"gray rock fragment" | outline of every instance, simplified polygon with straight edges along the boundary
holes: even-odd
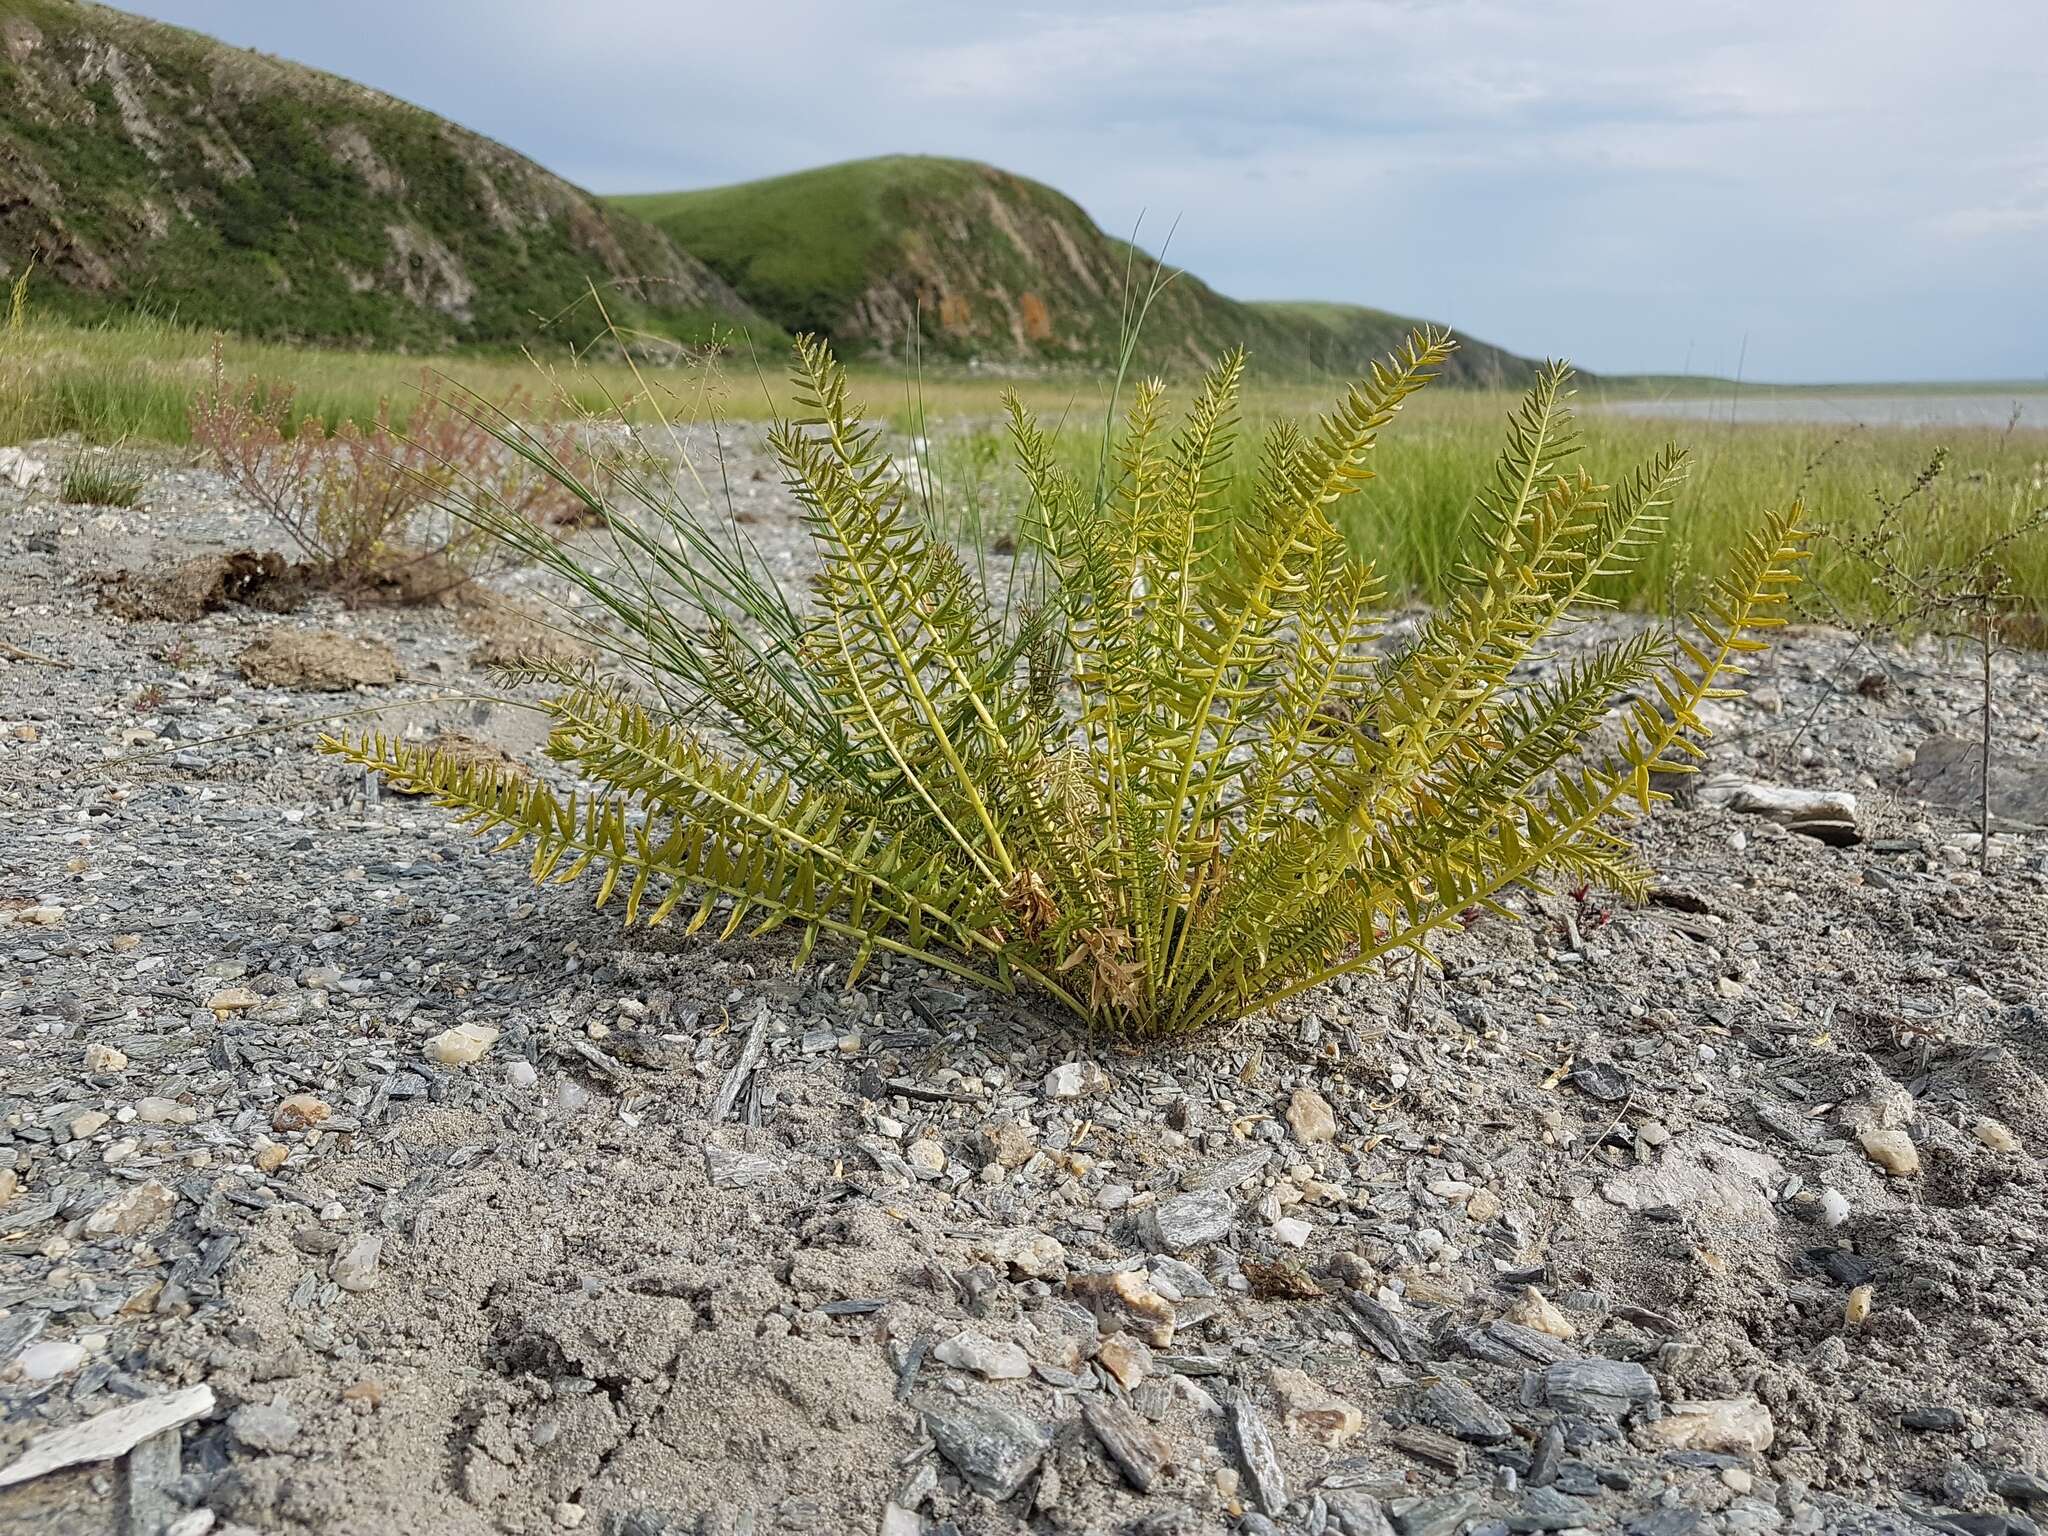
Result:
[[[1276,1454],[1271,1437],[1256,1406],[1245,1393],[1232,1394],[1229,1404],[1229,1415],[1240,1462],[1246,1474],[1254,1502],[1269,1515],[1278,1515],[1284,1510],[1288,1501],[1285,1477]]]
[[[997,1502],[1014,1496],[1037,1467],[1053,1440],[1050,1431],[1036,1420],[998,1403],[965,1400],[945,1402],[929,1401],[918,1404],[926,1428],[942,1456],[957,1469],[975,1491]]]
[[[1471,1494],[1453,1493],[1406,1503],[1405,1507],[1397,1505],[1393,1514],[1393,1523],[1400,1536],[1454,1536],[1481,1506],[1480,1497]]]
[[[1377,1300],[1354,1291],[1346,1294],[1347,1320],[1366,1342],[1387,1360],[1397,1364],[1420,1364],[1429,1361],[1433,1354],[1427,1339],[1416,1329],[1398,1318]]]
[[[1524,1493],[1518,1507],[1507,1515],[1509,1530],[1519,1532],[1548,1532],[1580,1527],[1594,1528],[1596,1518],[1594,1507],[1585,1501],[1549,1488],[1531,1488]]]
[[[1182,1252],[1221,1240],[1229,1235],[1235,1216],[1235,1203],[1228,1194],[1220,1190],[1199,1190],[1162,1200],[1145,1212],[1144,1225],[1149,1245],[1166,1253]]]
[[[301,1424],[282,1400],[268,1404],[247,1404],[235,1411],[228,1420],[230,1432],[240,1444],[252,1450],[276,1453],[287,1451],[300,1434]]]
[[[1141,1493],[1147,1493],[1171,1461],[1170,1448],[1162,1435],[1130,1408],[1113,1400],[1091,1401],[1083,1407],[1083,1419],[1130,1484]]]
[[[1589,1358],[1555,1363],[1546,1367],[1541,1376],[1542,1398],[1550,1406],[1562,1412],[1612,1422],[1618,1421],[1631,1410],[1657,1400],[1661,1392],[1645,1367],[1638,1363]]]
[[[352,1239],[336,1256],[330,1269],[330,1279],[343,1290],[359,1293],[374,1289],[379,1279],[378,1271],[384,1239],[377,1234],[361,1234]]]
[[[1423,1419],[1461,1440],[1480,1445],[1503,1444],[1512,1437],[1512,1426],[1482,1401],[1469,1385],[1453,1377],[1445,1377],[1423,1394],[1417,1409]]]
[[[1331,1523],[1342,1536],[1394,1536],[1394,1528],[1380,1502],[1369,1494],[1356,1490],[1338,1490],[1324,1494],[1325,1506]]]
[[[773,1158],[707,1145],[704,1150],[708,1177],[716,1188],[740,1188],[758,1185],[774,1178],[780,1170],[780,1166]]]

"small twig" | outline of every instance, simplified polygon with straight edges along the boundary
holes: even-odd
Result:
[[[1631,1091],[1612,1121],[1603,1129],[1599,1136],[1593,1139],[1573,1162],[1572,1167],[1580,1166],[1590,1158],[1621,1125],[1626,1115],[1633,1106],[1633,1095]]]
[[[1418,947],[1414,952],[1409,983],[1404,1004],[1403,1017],[1403,1028],[1412,1027],[1424,962],[1423,951]]]
[[[68,669],[72,664],[60,659],[47,656],[18,647],[0,639],[0,654],[12,659]]]

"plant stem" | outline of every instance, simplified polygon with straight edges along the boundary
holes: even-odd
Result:
[[[1979,632],[1982,700],[1980,743],[1980,873],[1988,873],[1992,835],[1990,779],[1992,748],[1994,609],[1987,601],[1982,607]]]

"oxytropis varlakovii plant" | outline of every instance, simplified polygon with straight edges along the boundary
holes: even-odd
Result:
[[[1690,769],[1704,700],[1720,698],[1777,617],[1805,550],[1798,509],[1765,513],[1686,633],[1640,633],[1524,685],[1513,674],[1656,539],[1685,459],[1674,449],[1613,487],[1576,468],[1565,368],[1548,370],[1513,417],[1493,479],[1477,493],[1470,564],[1411,644],[1379,654],[1380,586],[1332,520],[1333,503],[1366,483],[1376,437],[1451,350],[1448,337],[1426,332],[1356,386],[1309,432],[1272,432],[1248,495],[1230,484],[1241,356],[1217,365],[1177,428],[1165,421],[1161,385],[1141,386],[1092,487],[1063,469],[1047,436],[1012,400],[1009,425],[1029,488],[1036,594],[1011,608],[939,537],[821,343],[799,342],[796,375],[807,416],[780,425],[771,439],[824,567],[808,605],[780,590],[738,530],[715,528],[647,488],[660,519],[607,508],[618,558],[600,569],[540,538],[529,552],[574,579],[609,616],[630,679],[558,676],[550,752],[597,787],[563,796],[537,783],[377,737],[327,746],[515,841],[531,841],[537,878],[600,874],[599,902],[622,896],[626,917],[800,933],[799,964],[822,933],[847,942],[855,976],[877,950],[917,957],[992,988],[1027,984],[1095,1024],[1138,1037],[1181,1034],[1239,1016],[1427,941],[1513,884],[1549,876],[1640,892],[1649,876],[1615,826],[1659,801],[1658,776]],[[1619,709],[1612,750],[1588,751],[1588,732]]]

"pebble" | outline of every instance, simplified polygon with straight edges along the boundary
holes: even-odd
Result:
[[[1477,1190],[1465,1205],[1467,1218],[1477,1225],[1483,1225],[1498,1217],[1503,1207],[1499,1197],[1489,1190],[1483,1188]]]
[[[1013,1122],[983,1127],[980,1133],[980,1143],[985,1163],[1009,1170],[1024,1166],[1037,1151],[1036,1132],[1030,1125]]]
[[[1775,1439],[1775,1426],[1769,1408],[1753,1397],[1671,1402],[1662,1417],[1644,1426],[1644,1433],[1657,1443],[1670,1449],[1733,1453],[1761,1453],[1767,1451]]]
[[[289,1148],[281,1142],[267,1141],[257,1148],[252,1158],[253,1165],[260,1171],[266,1174],[273,1174],[288,1160]]]
[[[535,1088],[538,1083],[538,1072],[532,1063],[523,1059],[518,1059],[509,1063],[506,1070],[507,1081],[512,1087],[523,1091]]]
[[[1145,1344],[1128,1334],[1115,1334],[1103,1340],[1097,1351],[1096,1361],[1128,1391],[1134,1390],[1147,1378],[1153,1363],[1153,1354]]]
[[[915,1170],[928,1177],[937,1177],[943,1174],[947,1165],[947,1155],[942,1144],[929,1138],[921,1138],[912,1142],[906,1150],[906,1159]]]
[[[465,1066],[474,1064],[486,1055],[499,1036],[497,1028],[477,1023],[465,1023],[441,1032],[426,1043],[424,1053],[427,1059],[444,1066]]]
[[[1910,1137],[1902,1128],[1871,1127],[1861,1131],[1858,1138],[1860,1146],[1870,1161],[1883,1168],[1894,1177],[1906,1177],[1918,1174],[1920,1167],[1918,1151]]]
[[[1545,1403],[1564,1412],[1610,1421],[1619,1420],[1628,1410],[1657,1400],[1661,1395],[1654,1379],[1639,1362],[1591,1358],[1556,1362],[1545,1367],[1539,1382]]]
[[[1874,1287],[1867,1284],[1857,1286],[1851,1290],[1844,1307],[1844,1320],[1849,1327],[1859,1327],[1870,1317],[1874,1304]]]
[[[1363,1427],[1363,1415],[1356,1405],[1330,1392],[1306,1373],[1290,1367],[1277,1367],[1271,1374],[1272,1386],[1282,1412],[1282,1422],[1292,1431],[1330,1448],[1340,1446]]]
[[[51,1380],[67,1374],[82,1365],[87,1357],[87,1351],[80,1345],[71,1341],[43,1340],[29,1345],[16,1356],[15,1364],[25,1378],[34,1381]]]
[[[1124,1330],[1132,1332],[1156,1349],[1172,1345],[1177,1320],[1172,1305],[1154,1291],[1140,1271],[1120,1271],[1111,1273],[1075,1276],[1067,1282],[1068,1294],[1091,1310],[1105,1331]]]
[[[157,1179],[149,1179],[109,1198],[87,1218],[84,1229],[88,1236],[122,1235],[131,1236],[153,1230],[163,1224],[177,1204],[177,1194]]]
[[[1848,1221],[1851,1214],[1850,1201],[1839,1191],[1831,1187],[1822,1190],[1819,1199],[1819,1211],[1822,1224],[1831,1229],[1840,1227]]]
[[[240,1444],[255,1450],[274,1453],[288,1450],[301,1431],[300,1422],[282,1401],[269,1404],[248,1404],[236,1410],[228,1419],[229,1430]]]
[[[310,1094],[292,1095],[280,1102],[272,1116],[272,1129],[282,1133],[303,1130],[317,1126],[331,1117],[333,1111],[322,1099]]]
[[[1500,1445],[1513,1438],[1512,1426],[1484,1402],[1467,1383],[1455,1377],[1445,1376],[1423,1394],[1418,1405],[1420,1417],[1458,1439],[1480,1445]]]
[[[88,1111],[74,1118],[67,1127],[72,1140],[84,1140],[89,1138],[109,1123],[110,1115],[99,1111]]]
[[[2016,1134],[2000,1121],[1988,1116],[1977,1121],[1973,1127],[1973,1134],[1980,1143],[1992,1151],[2003,1153],[2016,1153],[2022,1149],[2022,1141]]]
[[[84,1053],[84,1063],[87,1070],[93,1073],[117,1073],[126,1069],[129,1059],[125,1053],[111,1046],[95,1042],[87,1046]]]
[[[1754,1478],[1748,1470],[1739,1466],[1720,1469],[1719,1478],[1729,1488],[1738,1493],[1749,1493],[1754,1486]]]
[[[330,1277],[341,1290],[359,1293],[371,1290],[378,1284],[383,1238],[375,1234],[360,1234],[353,1238],[337,1253],[330,1270]]]
[[[1052,1280],[1065,1275],[1066,1257],[1064,1246],[1050,1235],[1030,1228],[1014,1228],[994,1232],[978,1247],[977,1256],[1004,1267],[1013,1278]]]
[[[1318,1092],[1308,1088],[1298,1088],[1293,1091],[1286,1113],[1286,1120],[1296,1140],[1305,1146],[1332,1141],[1336,1137],[1338,1126],[1332,1107]]]
[[[1290,1217],[1275,1222],[1271,1228],[1272,1236],[1281,1244],[1298,1249],[1306,1246],[1314,1230],[1310,1222]]]
[[[1286,1480],[1269,1432],[1254,1403],[1248,1393],[1238,1392],[1232,1396],[1229,1407],[1230,1421],[1239,1462],[1249,1483],[1254,1502],[1267,1514],[1278,1515],[1287,1507],[1288,1499]]]
[[[1224,1240],[1229,1234],[1236,1217],[1235,1203],[1229,1194],[1220,1190],[1201,1190],[1171,1197],[1158,1202],[1145,1213],[1143,1225],[1152,1247],[1165,1252],[1176,1253]]]
[[[1023,1349],[1012,1342],[999,1342],[977,1331],[965,1330],[943,1341],[932,1349],[932,1356],[941,1363],[969,1370],[987,1379],[996,1380],[1024,1379],[1030,1375],[1030,1361]]]
[[[1038,1467],[1052,1441],[1051,1432],[1036,1419],[999,1403],[963,1400],[919,1404],[926,1429],[940,1454],[958,1470],[976,1492],[998,1503],[1014,1496]]]
[[[259,994],[246,987],[230,987],[215,992],[207,1000],[205,1006],[218,1014],[247,1010],[257,1007],[263,1000]]]
[[[134,1118],[144,1124],[192,1124],[198,1119],[198,1111],[192,1106],[165,1097],[144,1097],[134,1104]]]
[[[1048,1099],[1067,1100],[1107,1092],[1111,1086],[1111,1079],[1106,1070],[1092,1062],[1061,1064],[1045,1078],[1044,1093]]]
[[[1131,1409],[1115,1401],[1091,1401],[1083,1406],[1083,1420],[1132,1487],[1147,1494],[1171,1460],[1171,1449],[1162,1435]]]
[[[1561,1340],[1569,1340],[1577,1337],[1577,1330],[1563,1312],[1534,1286],[1524,1287],[1523,1295],[1506,1315],[1509,1321]]]

